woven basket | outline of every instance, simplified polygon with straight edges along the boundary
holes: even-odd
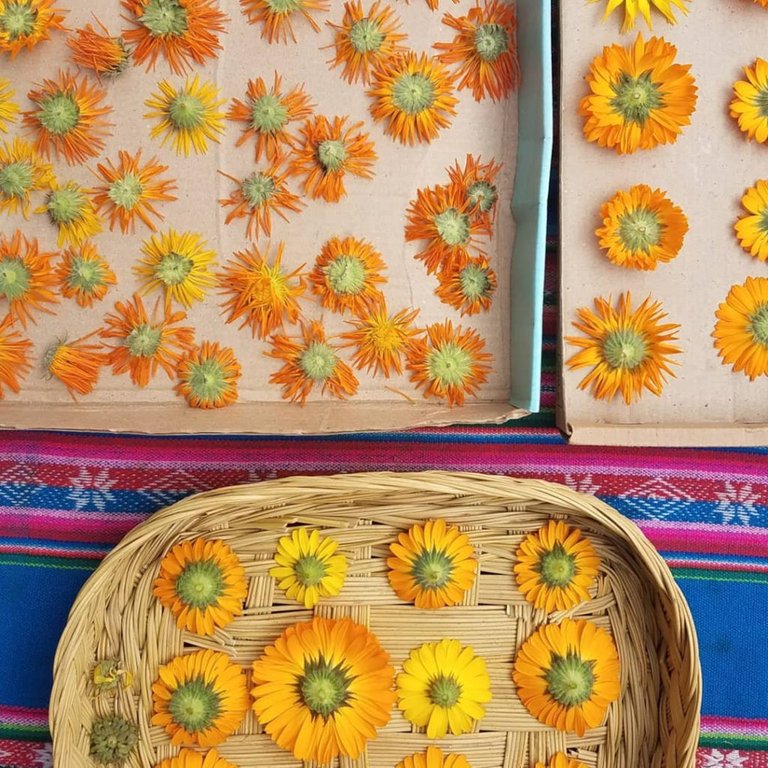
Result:
[[[160,664],[191,648],[218,648],[246,667],[291,623],[308,619],[312,612],[286,601],[268,574],[276,542],[290,522],[320,527],[336,538],[350,563],[342,595],[322,602],[313,612],[327,616],[351,618],[372,628],[398,668],[412,647],[453,636],[487,659],[494,697],[476,733],[440,740],[443,750],[464,752],[473,768],[527,768],[563,749],[576,750],[579,761],[601,768],[693,768],[698,737],[701,683],[695,634],[689,610],[665,563],[636,527],[603,502],[556,484],[492,476],[430,472],[415,474],[362,474],[312,478],[298,477],[218,490],[193,496],[159,512],[130,533],[92,575],[75,602],[57,651],[50,714],[56,768],[93,768],[88,754],[89,732],[94,716],[117,712],[139,724],[139,745],[128,765],[148,768],[177,752],[162,729],[151,726],[151,686]],[[605,724],[580,738],[543,726],[525,711],[510,680],[514,651],[547,616],[524,601],[513,579],[514,553],[523,535],[555,517],[581,527],[603,560],[594,598],[567,613],[591,619],[612,633],[622,662],[622,696],[609,710]],[[175,543],[201,535],[223,539],[239,554],[249,580],[245,614],[213,638],[201,638],[178,630],[172,615],[151,596],[159,560]],[[400,602],[388,585],[385,560],[390,542],[413,522],[442,516],[467,532],[479,552],[479,574],[463,606],[425,612]],[[339,760],[343,768],[391,768],[405,756],[425,748],[427,737],[411,727],[395,709],[390,722],[359,760]],[[299,766],[300,762],[274,745],[249,712],[239,731],[217,749],[240,768]],[[95,660],[119,657],[136,676],[131,689],[95,698],[87,682]],[[565,613],[548,617],[557,622]]]

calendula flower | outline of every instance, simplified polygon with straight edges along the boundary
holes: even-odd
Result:
[[[218,277],[220,291],[229,297],[222,307],[229,312],[227,324],[243,319],[240,328],[249,327],[254,337],[265,339],[273,332],[283,327],[285,322],[296,323],[301,315],[297,299],[306,291],[306,283],[303,271],[304,265],[289,273],[281,267],[285,244],[280,242],[271,264],[269,260],[269,245],[263,254],[256,245],[234,254],[234,260],[230,260]]]
[[[458,640],[444,639],[434,643],[426,643],[413,650],[403,664],[403,672],[397,676],[397,691],[398,707],[407,721],[417,726],[426,728],[427,739],[440,739],[450,733],[457,736],[472,731],[476,722],[484,718],[486,705],[491,699],[490,679],[484,659],[475,655],[472,646],[462,646]]]
[[[355,330],[343,334],[342,338],[349,343],[343,346],[355,347],[355,352],[351,362],[359,369],[383,375],[388,379],[393,371],[399,375],[403,372],[402,360],[406,350],[417,333],[412,324],[420,311],[416,309],[406,309],[394,314],[389,314],[384,302],[379,308],[349,322]]]
[[[368,134],[361,131],[362,122],[347,126],[347,117],[334,117],[331,121],[323,116],[318,116],[305,122],[301,130],[300,144],[296,149],[289,170],[291,174],[304,176],[303,189],[313,199],[322,199],[328,202],[337,202],[347,194],[343,179],[347,173],[366,179],[374,178],[371,168],[377,156]]]
[[[20,380],[31,370],[30,355],[32,348],[32,343],[28,340],[21,337],[14,327],[14,318],[8,313],[0,322],[0,400],[6,397],[5,387],[15,393],[19,393],[21,386]]]
[[[688,228],[687,218],[681,209],[669,200],[664,191],[640,184],[618,192],[601,206],[600,214],[603,224],[595,233],[607,258],[611,263],[632,269],[653,270],[660,263],[667,263],[676,257],[682,247]]]
[[[79,246],[69,248],[62,252],[62,259],[56,267],[55,273],[59,290],[64,297],[74,299],[80,307],[91,307],[95,301],[101,300],[107,292],[109,287],[116,284],[116,277],[109,265],[100,254],[94,243],[86,242]]]
[[[142,281],[144,292],[163,290],[168,305],[175,300],[185,307],[190,307],[193,303],[204,299],[206,289],[215,284],[215,279],[209,268],[216,256],[214,251],[210,250],[200,234],[193,232],[179,232],[171,229],[161,234],[153,235],[141,245],[144,256],[134,268],[134,272]]]
[[[682,351],[672,343],[677,340],[678,324],[661,322],[667,317],[660,304],[647,297],[636,310],[632,311],[631,296],[629,292],[620,295],[616,309],[607,299],[599,297],[594,300],[595,313],[588,308],[577,309],[579,320],[572,323],[584,336],[566,338],[567,342],[582,349],[566,362],[569,369],[591,368],[579,384],[580,390],[591,386],[593,397],[610,401],[619,391],[627,405],[642,395],[645,389],[659,396],[666,381],[666,375],[675,376],[670,366],[673,362],[670,357]]]
[[[468,153],[463,169],[457,161],[448,171],[449,177],[452,184],[461,188],[470,204],[470,216],[490,225],[494,220],[498,198],[498,191],[495,180],[503,165],[492,160],[487,163],[482,163],[480,157],[476,158]]]
[[[299,15],[303,16],[315,32],[319,32],[320,28],[311,14],[316,11],[327,11],[329,7],[328,0],[240,0],[240,4],[249,24],[257,24],[261,26],[261,37],[271,43],[278,42],[287,43],[289,38],[296,44],[297,40],[292,23]]]
[[[437,608],[460,604],[463,600],[466,592],[474,584],[477,567],[475,552],[468,537],[455,526],[449,525],[442,519],[428,521],[424,525],[415,524],[406,532],[398,534],[397,541],[390,545],[391,556],[387,558],[388,576],[392,588],[402,600],[414,603],[417,608]]]
[[[87,77],[60,71],[56,80],[45,79],[36,89],[29,92],[28,97],[36,107],[23,113],[24,124],[27,131],[36,136],[35,148],[47,158],[53,151],[58,156],[62,156],[69,165],[80,163],[97,156],[103,151],[105,138],[109,135],[110,123],[103,118],[113,110],[102,102],[107,92],[90,82]]]
[[[4,133],[8,131],[9,124],[15,122],[19,109],[17,105],[13,100],[15,92],[11,87],[10,81],[0,77],[0,132]]]
[[[623,7],[624,17],[621,32],[625,33],[634,29],[636,19],[639,13],[643,17],[648,27],[652,29],[651,10],[658,11],[668,23],[673,24],[677,22],[674,12],[677,7],[684,15],[689,11],[683,0],[607,0],[604,18],[607,18],[615,9]],[[600,2],[603,0],[588,0],[592,2]]]
[[[182,748],[176,756],[163,760],[155,768],[239,768],[221,756],[213,748],[204,754],[187,748]]]
[[[58,229],[57,245],[61,246],[68,243],[77,246],[102,230],[102,222],[96,212],[91,200],[83,187],[73,181],[68,181],[61,185],[54,179],[50,185],[52,190],[48,193],[44,205],[35,210],[35,213],[46,213],[51,221]]]
[[[586,731],[601,724],[610,704],[618,699],[620,694],[620,664],[615,645],[607,632],[589,621],[565,619],[559,624],[547,624],[540,627],[525,641],[516,654],[512,675],[520,699],[531,715],[547,726],[583,736]]]
[[[219,98],[219,91],[215,84],[209,81],[201,81],[197,74],[192,79],[188,78],[183,86],[176,88],[167,81],[161,81],[158,86],[160,93],[154,93],[144,104],[152,110],[145,114],[146,118],[159,120],[150,132],[152,139],[162,135],[162,146],[170,142],[176,154],[187,156],[193,151],[201,156],[207,153],[209,141],[218,143],[223,131],[223,113],[217,110],[226,100]]]
[[[199,537],[194,540],[178,542],[160,560],[159,573],[153,584],[153,594],[163,606],[171,611],[176,619],[178,628],[198,635],[213,636],[217,628],[221,629],[227,626],[243,612],[243,602],[247,593],[245,572],[236,553],[223,541]]]
[[[220,408],[236,402],[238,398],[237,382],[241,375],[241,368],[231,347],[221,347],[218,343],[205,341],[201,346],[188,353],[179,363],[178,372],[179,381],[176,387],[176,392],[184,397],[190,407],[205,409]]]
[[[480,257],[468,260],[463,265],[459,262],[454,262],[443,271],[438,274],[439,284],[435,292],[442,302],[454,307],[463,315],[470,315],[490,310],[493,294],[497,288],[496,276],[485,257]]]
[[[0,0],[0,53],[8,52],[12,60],[24,47],[30,50],[40,42],[50,39],[50,31],[63,29],[64,11],[54,5],[55,0]]]
[[[337,553],[338,543],[330,536],[323,536],[314,528],[308,535],[305,528],[301,527],[293,530],[291,534],[279,539],[275,556],[276,565],[271,568],[269,572],[288,599],[295,600],[310,610],[323,598],[336,596],[340,593],[344,583],[347,567],[345,555]]]
[[[233,99],[232,104],[227,114],[227,119],[243,124],[242,132],[236,144],[240,146],[247,141],[255,140],[255,158],[258,162],[263,154],[271,164],[281,160],[285,149],[292,149],[296,147],[296,138],[290,131],[291,124],[308,118],[312,113],[313,106],[302,85],[295,86],[287,92],[282,92],[282,78],[275,72],[273,86],[268,90],[264,80],[260,77],[255,80],[249,80],[245,100]]]
[[[316,617],[310,621],[290,625],[253,665],[252,707],[260,724],[278,746],[289,751],[299,760],[324,764],[339,756],[355,759],[362,754],[367,742],[376,737],[377,730],[388,723],[395,695],[391,689],[394,675],[387,653],[368,629],[350,620]]]
[[[20,230],[16,230],[10,240],[0,233],[0,298],[8,302],[8,315],[26,328],[27,321],[35,322],[33,312],[42,312],[53,314],[50,305],[59,302],[52,289],[56,286],[56,278],[51,266],[51,260],[54,254],[50,252],[40,252],[37,238],[27,239]]]
[[[206,747],[218,745],[238,729],[245,715],[249,704],[246,677],[241,667],[231,661],[225,653],[208,650],[199,650],[172,659],[169,663],[160,667],[158,676],[152,686],[153,708],[151,724],[165,729],[174,745],[195,745]]]
[[[444,753],[437,747],[433,746],[428,746],[425,752],[412,754],[406,757],[396,764],[395,768],[472,768],[464,755],[454,753],[450,754]]]
[[[768,261],[768,180],[758,180],[755,185],[747,190],[741,199],[742,206],[746,213],[735,223],[735,233],[742,248],[760,261]],[[0,189],[2,189],[2,170],[0,170]]]
[[[134,231],[135,220],[139,219],[152,231],[156,230],[156,220],[162,220],[163,216],[155,207],[155,202],[169,202],[178,199],[171,192],[178,188],[173,181],[159,178],[168,170],[168,166],[160,164],[155,156],[142,164],[141,157],[142,151],[138,150],[134,155],[122,150],[118,153],[119,162],[116,166],[110,160],[97,164],[98,178],[101,183],[93,189],[93,200],[99,211],[110,218],[110,230],[118,224],[123,234]]]
[[[465,329],[459,326],[454,330],[451,320],[427,326],[425,335],[413,341],[407,351],[407,367],[412,381],[420,388],[424,388],[424,398],[434,397],[446,400],[450,406],[462,405],[467,395],[475,395],[478,387],[486,382],[493,356],[485,351],[485,341],[472,329]]]
[[[102,339],[114,341],[105,345],[111,347],[109,362],[115,375],[129,373],[132,383],[145,388],[160,367],[172,380],[176,375],[176,368],[181,357],[194,347],[194,332],[192,328],[177,325],[187,317],[184,312],[174,312],[166,305],[161,315],[157,306],[150,317],[137,293],[130,302],[115,302],[115,312],[105,317],[106,328],[100,332]]]
[[[96,693],[98,694],[107,693],[130,688],[134,680],[134,676],[119,659],[104,659],[99,661],[93,666],[91,674],[91,682]]]
[[[585,119],[583,131],[586,139],[622,154],[632,153],[639,149],[650,149],[660,144],[674,143],[685,126],[689,125],[697,101],[695,80],[690,73],[690,65],[682,65],[675,62],[677,48],[662,38],[651,37],[646,43],[639,33],[635,43],[627,47],[617,44],[605,47],[601,55],[595,57],[586,78],[591,93],[580,102],[580,113]]]
[[[490,221],[473,215],[473,206],[461,186],[453,184],[418,189],[416,201],[411,201],[406,214],[405,242],[423,241],[423,248],[416,254],[416,258],[423,261],[429,274],[447,270],[455,265],[462,266],[470,260],[468,250],[477,248],[476,237],[490,235]]]
[[[724,365],[732,365],[734,372],[743,372],[752,381],[761,376],[768,375],[768,278],[760,277],[748,277],[743,285],[732,285],[724,302],[720,304],[716,313],[717,321],[713,334],[715,345]]]
[[[374,0],[367,13],[364,9],[361,0],[350,0],[344,3],[344,16],[340,25],[326,22],[335,32],[334,46],[336,54],[330,63],[333,68],[342,66],[342,75],[350,84],[359,81],[365,84],[369,83],[372,70],[380,62],[390,57],[406,52],[407,48],[400,43],[408,37],[399,31],[402,22],[389,5],[381,5],[380,0]]]
[[[97,717],[93,722],[89,736],[89,755],[93,761],[100,765],[109,766],[121,766],[127,761],[138,743],[138,728],[134,723],[118,715]]]
[[[591,598],[588,590],[594,585],[600,564],[600,560],[588,539],[584,537],[579,529],[569,527],[564,522],[551,520],[545,526],[524,538],[516,553],[517,562],[514,568],[517,584],[525,598],[538,609],[548,612],[567,610]]]
[[[193,64],[204,65],[210,60],[216,58],[220,49],[219,34],[224,31],[227,17],[220,9],[217,0],[122,0],[123,8],[130,14],[129,19],[134,26],[125,32],[125,40],[134,47],[133,54],[136,63],[140,65],[147,61],[147,71],[155,67],[158,56],[163,56],[174,74],[182,74],[191,68]]]
[[[457,99],[453,93],[453,78],[445,67],[435,59],[409,52],[380,61],[372,74],[372,86],[368,93],[372,98],[371,113],[376,120],[385,123],[384,132],[404,144],[413,144],[417,142],[430,142],[438,136],[441,129],[449,127],[456,112]]]
[[[283,398],[303,404],[314,388],[319,387],[322,393],[329,392],[333,397],[344,399],[355,394],[359,383],[351,368],[339,358],[336,347],[329,343],[323,326],[317,320],[301,326],[302,334],[301,339],[278,335],[272,336],[272,348],[266,352],[267,356],[284,361],[280,370],[270,376],[270,383],[281,385]]]
[[[488,97],[495,101],[501,100],[519,85],[520,71],[517,53],[516,36],[517,21],[515,7],[501,0],[483,0],[469,10],[465,16],[457,17],[445,13],[443,23],[457,32],[454,38],[450,43],[437,43],[433,46],[440,52],[438,58],[443,64],[456,65],[457,90],[471,89],[476,102]]]
[[[246,235],[249,240],[257,240],[260,234],[270,237],[271,233],[271,214],[275,213],[285,221],[289,221],[285,211],[300,212],[303,204],[299,197],[288,190],[286,182],[287,173],[275,166],[268,169],[254,172],[241,180],[222,171],[222,175],[234,182],[235,187],[227,198],[220,199],[219,203],[224,207],[232,207],[225,220],[226,225],[235,219],[247,218]]]
[[[735,97],[730,105],[730,116],[738,121],[738,125],[741,131],[745,133],[749,139],[762,143],[768,141],[768,78],[768,61],[758,57],[753,65],[744,67],[745,80],[740,80],[734,83],[733,89]]]
[[[41,158],[32,145],[25,140],[17,137],[13,141],[0,143],[0,211],[5,210],[12,215],[20,210],[24,217],[28,219],[31,193],[49,188],[55,179],[52,166]]]
[[[130,53],[123,38],[110,35],[109,30],[96,18],[99,29],[94,29],[90,23],[81,28],[77,29],[67,41],[67,45],[72,54],[72,60],[81,67],[90,69],[95,72],[97,76],[114,77],[123,72],[130,64]]]
[[[359,316],[376,310],[382,306],[384,298],[378,286],[387,283],[381,272],[386,266],[379,252],[367,241],[351,237],[344,238],[332,237],[323,246],[312,271],[309,276],[313,291],[321,300],[321,304],[335,312],[344,313],[347,309]]]
[[[569,758],[565,753],[559,752],[553,755],[547,766],[537,761],[535,768],[587,768],[587,766],[575,759]]]
[[[76,401],[76,394],[83,395],[90,394],[97,383],[102,367],[108,365],[109,359],[100,344],[89,343],[89,341],[98,331],[72,341],[58,341],[51,345],[46,352],[43,359],[43,366],[48,375],[61,381],[66,387],[72,399]]]

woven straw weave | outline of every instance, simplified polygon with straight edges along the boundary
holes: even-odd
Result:
[[[218,648],[246,667],[291,623],[309,619],[313,613],[287,601],[268,574],[278,539],[290,522],[316,526],[337,539],[349,562],[347,580],[340,596],[317,605],[315,614],[351,618],[370,627],[391,655],[397,671],[411,648],[449,636],[471,646],[487,660],[494,696],[476,733],[440,740],[443,750],[464,752],[473,768],[527,768],[565,748],[574,749],[583,763],[600,768],[693,768],[698,735],[701,685],[695,634],[688,607],[661,558],[636,527],[604,503],[555,484],[493,476],[430,472],[410,474],[364,474],[311,478],[298,477],[218,490],[194,496],[163,510],[132,531],[89,579],[74,605],[57,651],[51,711],[55,768],[91,768],[87,737],[94,716],[115,711],[139,724],[139,747],[128,765],[149,768],[176,752],[162,728],[151,727],[151,686],[160,664],[195,648]],[[605,724],[579,737],[556,732],[529,716],[516,696],[510,673],[515,651],[540,623],[560,620],[565,615],[589,618],[613,634],[622,663],[622,696],[610,709]],[[203,535],[229,542],[243,562],[249,582],[245,613],[213,638],[202,638],[177,630],[173,616],[151,596],[159,560],[177,542]],[[386,558],[390,542],[413,522],[442,516],[467,532],[479,555],[479,573],[462,606],[424,612],[399,601],[388,584]],[[582,528],[603,560],[594,598],[566,613],[547,616],[525,602],[515,585],[512,569],[520,539],[554,517]],[[391,720],[359,760],[338,760],[339,768],[391,768],[406,755],[423,749],[429,742],[394,709]],[[290,768],[301,764],[272,743],[249,712],[239,732],[217,749],[240,768]],[[95,660],[117,657],[137,676],[130,690],[94,699],[87,682]]]

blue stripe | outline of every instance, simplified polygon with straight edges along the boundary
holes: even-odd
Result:
[[[737,565],[768,566],[768,557],[759,557],[710,554],[700,554],[688,552],[677,552],[663,551],[659,553],[667,560],[673,559],[677,561],[689,561],[693,562],[698,561]]]
[[[624,496],[606,496],[599,497],[628,517],[635,520],[653,520],[676,523],[684,522],[688,523],[728,525],[751,527],[768,527],[768,506],[755,504],[752,508],[734,502],[727,509],[718,501],[708,501]]]
[[[0,546],[9,547],[19,550],[22,549],[27,550],[31,549],[54,552],[65,552],[86,553],[99,556],[104,556],[112,549],[113,545],[104,545],[89,543],[44,540],[44,539],[0,537]]]

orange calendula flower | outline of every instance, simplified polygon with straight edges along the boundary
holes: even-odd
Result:
[[[162,220],[163,216],[155,207],[153,203],[174,201],[178,198],[170,192],[178,188],[173,181],[158,178],[168,170],[168,166],[159,164],[155,156],[142,165],[140,149],[132,156],[129,152],[121,150],[118,154],[119,160],[117,166],[108,160],[97,165],[98,177],[102,183],[93,189],[93,200],[99,212],[110,218],[110,230],[118,225],[123,233],[133,232],[136,218],[140,219],[151,231],[156,231],[156,223],[153,219]]]
[[[624,19],[621,29],[622,33],[630,31],[634,28],[636,17],[641,14],[648,26],[652,30],[651,9],[656,10],[663,16],[668,23],[673,24],[677,22],[674,13],[676,7],[684,14],[688,13],[688,9],[682,0],[607,0],[604,19],[608,17],[615,9],[623,7],[624,11]],[[603,0],[589,0],[589,2],[603,2]]]
[[[463,169],[457,161],[448,171],[451,183],[462,188],[470,204],[470,210],[471,216],[487,223],[492,223],[495,217],[498,198],[498,190],[495,182],[502,165],[491,160],[487,163],[482,163],[480,157],[476,158],[468,153]]]
[[[764,262],[768,260],[768,180],[758,180],[754,186],[746,190],[741,199],[741,203],[746,215],[742,216],[735,224],[735,232],[741,247],[755,258]],[[2,173],[0,169],[0,189],[2,189]]]
[[[678,324],[661,322],[667,317],[660,304],[647,297],[636,310],[632,311],[631,296],[629,292],[620,295],[616,309],[610,300],[599,297],[594,300],[595,312],[583,307],[577,310],[579,320],[572,323],[584,336],[566,338],[567,342],[582,349],[566,362],[569,369],[591,368],[579,384],[580,390],[591,386],[593,397],[610,401],[619,391],[627,405],[642,395],[645,389],[659,396],[666,381],[666,374],[673,376],[671,356],[682,351],[671,342],[677,341]]]
[[[560,752],[554,754],[546,767],[543,763],[537,762],[535,768],[587,768],[587,766],[576,759],[570,758],[564,753]]]
[[[47,159],[52,151],[58,156],[63,156],[68,164],[73,165],[97,156],[104,150],[104,138],[109,135],[109,122],[103,118],[112,111],[111,107],[102,103],[106,92],[94,84],[86,77],[60,71],[56,80],[45,79],[37,89],[29,92],[28,97],[35,105],[35,109],[23,112],[25,129],[36,136],[35,146]]]
[[[51,30],[62,30],[65,11],[54,6],[55,0],[0,0],[0,53],[7,52],[12,59],[24,48],[30,50],[39,43],[49,39]]]
[[[102,223],[85,189],[72,180],[60,185],[55,179],[50,184],[51,190],[47,196],[44,204],[34,211],[37,213],[46,213],[53,224],[57,227],[58,233],[57,242],[59,246],[69,243],[76,246],[102,230]]]
[[[297,40],[293,26],[293,19],[299,15],[303,16],[316,33],[321,29],[310,13],[317,11],[327,11],[329,7],[328,0],[240,0],[241,7],[250,24],[258,24],[262,28],[261,37],[270,43],[277,42],[287,43],[290,38],[295,44]]]
[[[231,347],[221,347],[218,343],[204,341],[201,346],[189,353],[180,361],[178,371],[179,382],[176,387],[177,393],[184,397],[190,407],[205,409],[220,408],[236,402],[238,398],[237,382],[241,375],[241,368]]]
[[[457,65],[458,90],[470,88],[477,102],[488,96],[495,101],[499,101],[517,88],[520,78],[520,70],[517,53],[516,36],[517,21],[515,6],[500,0],[483,0],[469,10],[465,16],[456,17],[446,13],[442,22],[458,32],[450,43],[437,43],[433,46],[439,51],[438,59],[444,64]]]
[[[339,358],[336,347],[329,343],[324,327],[317,320],[302,325],[302,338],[298,339],[280,335],[272,336],[272,347],[266,354],[270,357],[285,361],[280,370],[270,376],[270,382],[282,386],[282,395],[284,399],[303,404],[315,387],[319,387],[322,393],[329,392],[333,397],[344,399],[355,394],[358,388],[358,380],[349,366]]]
[[[443,753],[438,747],[432,746],[428,746],[425,752],[412,754],[404,758],[394,768],[471,768],[470,764],[465,756],[461,754],[451,753],[453,754]]]
[[[653,190],[646,185],[635,185],[628,190],[619,192],[601,206],[600,215],[604,225],[595,231],[600,247],[605,250],[607,259],[614,264],[632,269],[653,270],[660,263],[667,263],[676,257],[682,247],[688,228],[687,218],[681,209],[672,203],[661,189]]]
[[[56,378],[64,384],[73,400],[77,400],[76,395],[86,395],[91,393],[97,383],[102,367],[108,364],[108,356],[103,350],[101,344],[87,343],[98,331],[71,342],[59,341],[50,346],[44,356],[43,365],[49,376]]]
[[[27,321],[35,322],[32,313],[36,311],[53,314],[50,305],[59,302],[53,290],[56,284],[56,277],[51,266],[51,260],[54,254],[49,252],[41,252],[36,238],[28,239],[17,229],[10,240],[0,233],[0,298],[8,301],[8,315],[26,328]]]
[[[446,186],[429,187],[418,190],[416,200],[411,202],[407,212],[407,223],[405,229],[406,242],[424,241],[422,249],[414,257],[423,261],[429,274],[447,270],[455,265],[463,266],[469,259],[468,249],[476,247],[474,238],[490,234],[490,224],[487,219],[479,219],[472,215],[472,206],[462,187],[454,184]]]
[[[7,133],[9,124],[15,122],[19,109],[17,104],[13,100],[15,92],[11,87],[10,81],[0,77],[0,132]]]
[[[67,45],[72,53],[72,60],[79,66],[90,69],[99,76],[114,77],[125,71],[130,62],[130,54],[123,38],[111,36],[108,29],[96,18],[99,30],[94,29],[90,23],[79,29],[67,40]]]
[[[348,346],[356,349],[352,359],[353,364],[360,370],[364,369],[375,374],[382,374],[388,379],[393,371],[399,375],[403,373],[402,361],[406,350],[416,334],[413,324],[419,309],[405,309],[390,315],[387,311],[386,306],[383,302],[379,308],[349,322],[355,330],[342,334],[342,338],[349,343],[342,346]]]
[[[291,124],[308,118],[312,113],[312,104],[301,84],[283,93],[281,76],[275,71],[273,86],[268,90],[262,77],[248,81],[245,101],[234,99],[226,117],[232,121],[242,123],[244,127],[236,145],[240,146],[247,141],[255,139],[255,158],[258,162],[263,154],[270,163],[276,163],[282,159],[284,148],[293,149],[296,145],[296,138],[289,130]]]
[[[11,215],[20,210],[24,217],[28,219],[31,193],[49,188],[55,179],[52,166],[41,158],[32,145],[24,139],[16,138],[11,142],[0,143],[0,211],[7,210]]]
[[[285,322],[296,323],[301,315],[298,300],[306,291],[306,281],[303,273],[304,265],[289,273],[282,268],[281,263],[284,252],[284,243],[277,244],[277,253],[269,264],[269,246],[263,254],[255,245],[234,254],[234,260],[229,261],[218,277],[221,292],[230,297],[222,306],[229,312],[227,324],[243,319],[240,328],[249,327],[253,336],[263,339],[284,326]]]
[[[447,268],[438,274],[439,284],[435,292],[442,302],[451,306],[460,311],[461,315],[472,315],[482,311],[487,311],[491,308],[492,298],[497,286],[496,276],[485,257],[469,258],[463,265],[459,262],[454,262]]]
[[[221,11],[217,0],[122,0],[123,7],[129,14],[133,27],[125,32],[125,40],[134,47],[133,54],[136,63],[140,65],[147,61],[147,71],[154,68],[159,56],[164,57],[173,73],[181,74],[191,69],[192,64],[204,65],[211,59],[215,59],[220,49],[219,34],[225,30],[226,15]]]
[[[63,296],[74,299],[80,307],[91,307],[95,301],[102,300],[111,285],[116,285],[116,277],[109,265],[99,253],[97,247],[88,241],[79,246],[67,248],[62,254],[62,260],[57,266],[55,272],[59,289]]]
[[[646,43],[640,33],[634,44],[627,47],[617,44],[605,47],[601,55],[595,57],[586,78],[591,93],[580,102],[580,113],[585,119],[583,130],[586,139],[622,154],[632,153],[639,149],[650,149],[660,144],[674,143],[685,126],[689,125],[697,101],[695,80],[690,73],[690,65],[682,65],[675,62],[677,48],[661,38],[652,37]]]
[[[485,383],[491,369],[489,364],[493,359],[491,354],[485,352],[485,341],[472,329],[465,329],[459,326],[455,330],[450,320],[433,324],[426,328],[426,335],[413,340],[407,352],[407,368],[412,382],[424,390],[424,398],[434,397],[445,400],[450,406],[463,405],[466,395],[475,395],[478,388]]]
[[[372,70],[379,62],[395,55],[406,52],[407,48],[400,43],[408,37],[398,31],[402,23],[391,7],[381,4],[380,0],[374,0],[368,11],[364,10],[361,0],[349,0],[344,3],[345,13],[341,25],[326,22],[335,32],[335,55],[329,64],[333,67],[343,66],[342,75],[350,84],[359,81],[365,84],[369,83]]]
[[[105,345],[110,347],[109,362],[115,375],[129,373],[132,383],[145,388],[160,367],[171,380],[175,378],[177,365],[183,354],[194,347],[194,332],[191,327],[177,325],[187,317],[183,311],[174,312],[167,306],[159,313],[159,302],[151,316],[147,312],[139,295],[135,294],[130,302],[115,302],[115,312],[104,317],[106,326],[100,333],[102,339],[112,341]]]
[[[417,142],[430,142],[438,136],[441,129],[448,127],[456,113],[457,98],[453,95],[453,79],[449,72],[439,61],[424,54],[418,56],[412,51],[381,61],[373,72],[371,89],[367,92],[372,98],[371,113],[375,119],[385,123],[384,132],[404,144],[413,144]]]
[[[289,221],[285,211],[300,212],[303,205],[302,199],[289,191],[286,184],[287,173],[280,171],[278,167],[274,166],[266,170],[255,171],[245,178],[239,179],[223,172],[222,175],[234,182],[236,186],[227,198],[220,199],[219,203],[224,207],[232,207],[225,220],[226,225],[236,219],[247,218],[246,237],[250,240],[257,240],[261,233],[268,238],[271,234],[271,214],[275,213],[285,221]]]
[[[343,313],[348,310],[359,316],[374,311],[382,306],[384,298],[378,286],[387,282],[380,272],[386,267],[380,254],[371,244],[364,240],[351,237],[344,238],[332,237],[323,246],[310,276],[313,292],[321,298],[321,304],[335,312]]]
[[[737,120],[740,129],[749,139],[762,143],[768,141],[768,74],[768,61],[758,57],[753,65],[743,68],[746,79],[737,81],[733,87],[735,97],[730,105],[730,116]]]
[[[171,758],[167,758],[159,763],[155,768],[237,768],[239,767],[219,755],[215,749],[211,749],[204,754],[187,748],[182,748],[177,755]]]
[[[29,360],[32,349],[32,344],[29,340],[22,338],[14,328],[14,319],[9,313],[0,323],[0,399],[4,399],[6,394],[5,387],[18,394],[21,387],[20,381],[32,368]]]
[[[331,121],[322,115],[306,121],[301,130],[301,144],[296,149],[289,171],[291,175],[304,175],[303,188],[312,199],[322,199],[328,202],[337,202],[347,194],[343,179],[347,173],[366,179],[373,178],[372,166],[377,157],[368,134],[361,131],[362,122],[347,126],[347,117],[334,117]]]

